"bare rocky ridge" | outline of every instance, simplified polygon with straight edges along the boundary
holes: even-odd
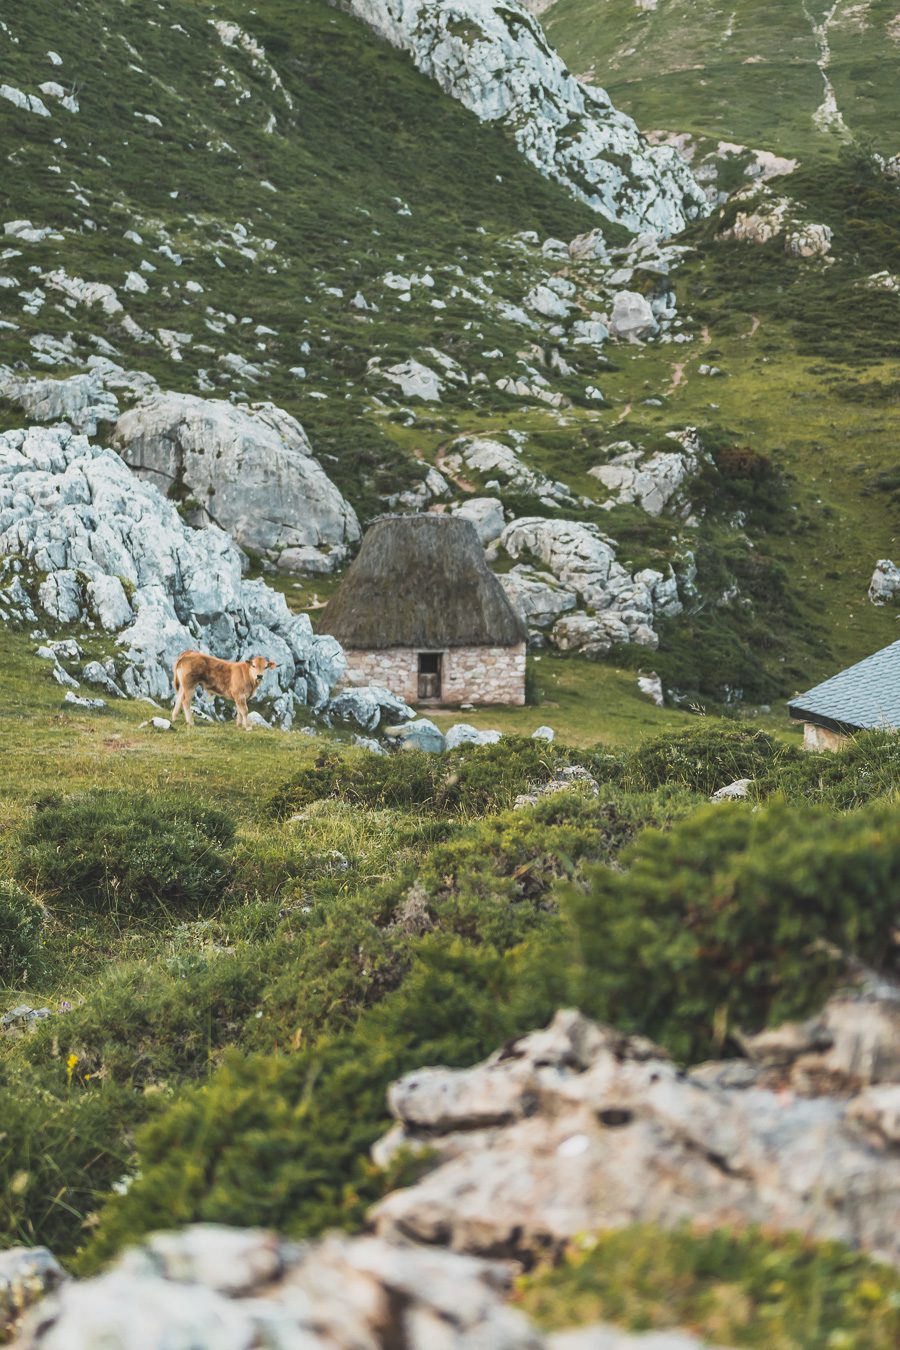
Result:
[[[459,0],[451,6],[432,0],[343,0],[343,5],[395,45],[409,52],[418,68],[435,79],[443,89],[485,121],[503,121],[510,129],[520,151],[546,176],[554,179],[610,220],[634,230],[646,228],[668,236],[708,210],[707,198],[678,152],[669,146],[650,146],[631,119],[614,108],[604,90],[579,83],[548,43],[537,20],[516,0],[499,7],[488,0]]]

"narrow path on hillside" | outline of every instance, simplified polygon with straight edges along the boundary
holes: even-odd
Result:
[[[704,326],[701,330],[700,335],[701,345],[700,349],[689,354],[682,360],[674,363],[672,367],[672,379],[669,386],[665,392],[666,397],[671,396],[683,383],[686,377],[685,372],[690,362],[698,357],[705,348],[709,346],[710,340],[710,334],[708,326]]]

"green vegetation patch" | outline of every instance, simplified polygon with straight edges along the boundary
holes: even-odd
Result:
[[[603,1234],[573,1246],[562,1266],[524,1279],[519,1286],[519,1304],[547,1330],[610,1320],[635,1332],[686,1327],[706,1342],[765,1350],[889,1350],[900,1341],[900,1278],[895,1270],[835,1243],[816,1243],[796,1234],[778,1235],[757,1230],[696,1232],[686,1229],[665,1233],[645,1225]]]

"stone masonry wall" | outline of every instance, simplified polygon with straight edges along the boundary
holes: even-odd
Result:
[[[442,704],[453,705],[462,703],[523,705],[525,700],[525,646],[523,642],[515,646],[483,647],[456,647],[442,650]],[[374,683],[384,685],[408,702],[418,703],[418,655],[423,649],[393,648],[381,650],[344,650],[349,665],[345,683],[359,684]]]

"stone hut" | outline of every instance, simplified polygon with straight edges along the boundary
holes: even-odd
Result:
[[[366,533],[359,554],[320,617],[319,629],[336,637],[346,652],[350,682],[383,684],[409,702],[454,705],[466,702],[481,704],[525,704],[526,629],[485,561],[484,552],[473,525],[463,518],[437,514],[381,517]]]
[[[900,641],[896,641],[791,700],[788,705],[790,716],[804,723],[804,748],[812,750],[836,750],[846,743],[848,737],[860,730],[900,728]]]

